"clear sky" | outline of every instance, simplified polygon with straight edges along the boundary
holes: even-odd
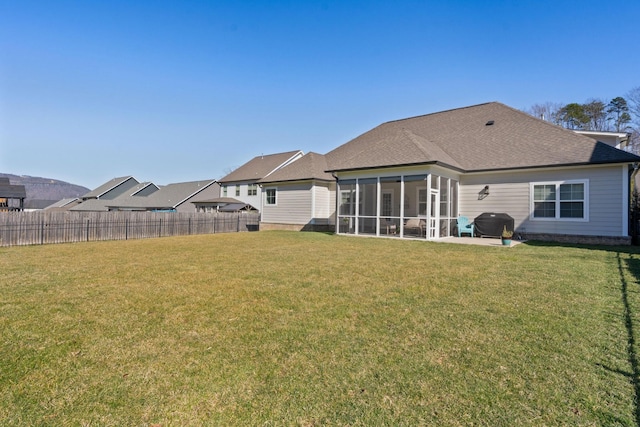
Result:
[[[327,152],[383,122],[496,100],[521,110],[543,102],[584,102],[590,98],[612,99],[640,85],[640,0],[565,1],[491,1],[272,1],[0,0],[0,172],[60,179],[92,189],[115,177],[133,175],[137,180],[163,184],[220,177],[258,155],[293,150]]]

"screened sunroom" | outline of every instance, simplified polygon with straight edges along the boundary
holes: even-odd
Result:
[[[370,177],[338,180],[338,212],[337,233],[346,234],[424,239],[430,240],[452,235],[455,226],[458,209],[458,180],[428,172],[428,174],[422,174]]]

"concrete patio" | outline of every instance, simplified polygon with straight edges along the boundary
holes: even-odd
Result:
[[[520,244],[526,241],[520,240],[512,240],[510,246],[503,245],[500,238],[480,237],[462,237],[448,236],[450,237],[445,237],[432,241],[439,242],[461,244],[489,246],[512,247]]]

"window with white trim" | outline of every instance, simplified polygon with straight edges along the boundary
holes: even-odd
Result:
[[[588,220],[588,180],[581,180],[579,181],[549,182],[531,184],[531,212],[532,219],[575,220]]]
[[[381,214],[385,217],[389,217],[393,215],[393,192],[391,191],[383,191],[382,196],[382,210]]]
[[[236,196],[240,196],[240,185],[236,185],[235,190],[235,194]]]
[[[257,194],[257,184],[249,184],[247,190],[247,195],[250,196],[256,196]]]
[[[266,205],[276,205],[276,189],[274,188],[269,188],[265,190],[265,201]]]
[[[224,185],[222,188],[223,197],[227,197],[228,193],[228,189],[227,185]]]

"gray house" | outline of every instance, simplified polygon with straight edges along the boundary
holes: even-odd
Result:
[[[592,138],[561,128],[499,103],[494,102],[384,123],[326,154],[327,171],[336,177],[337,233],[432,240],[455,234],[457,216],[462,215],[472,219],[490,213],[504,213],[513,218],[516,234],[526,238],[615,243],[629,243],[630,186],[639,157]]]

